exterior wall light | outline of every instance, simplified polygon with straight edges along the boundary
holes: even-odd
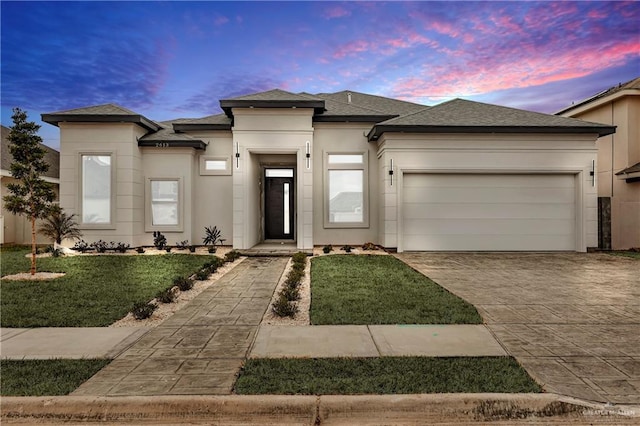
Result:
[[[240,143],[236,142],[236,150],[235,154],[236,162],[236,169],[239,169],[239,161],[240,155],[239,148],[239,144]]]
[[[308,141],[306,141],[306,155],[305,153],[306,161],[306,168],[309,169],[310,169],[310,159],[311,155],[310,150],[310,142]]]
[[[390,186],[393,186],[394,165],[393,160],[393,159],[390,159],[390,167],[388,173],[390,177]]]
[[[595,160],[592,160],[592,164],[591,168],[590,175],[592,179],[592,187],[595,186]]]

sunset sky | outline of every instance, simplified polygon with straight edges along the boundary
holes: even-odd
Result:
[[[30,119],[39,122],[40,113],[114,102],[156,120],[207,115],[219,112],[219,99],[275,88],[296,92],[333,92],[347,89],[432,105],[456,97],[551,113],[605,89],[640,76],[640,2],[184,2],[1,2],[1,88],[2,125],[11,126],[11,109],[17,106],[28,111]],[[40,133],[50,147],[58,148],[58,128],[44,123]]]

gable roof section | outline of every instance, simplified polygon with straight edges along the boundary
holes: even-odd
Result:
[[[593,107],[602,102],[606,102],[608,97],[611,99],[628,94],[640,95],[640,77],[639,77],[624,83],[623,83],[598,93],[586,99],[571,105],[555,113],[557,115],[573,115],[566,113],[594,104]]]
[[[340,92],[332,93],[321,93],[314,96],[329,100],[355,106],[377,112],[380,115],[389,115],[398,116],[413,113],[428,108],[428,106],[400,100],[391,98],[345,90]]]
[[[8,137],[11,129],[1,125],[1,133],[0,168],[8,172],[13,161],[13,157],[9,150],[9,142]],[[49,165],[49,170],[42,175],[51,178],[59,179],[59,170],[60,162],[59,158],[60,154],[58,151],[43,144],[41,145],[46,151],[44,159]]]
[[[313,108],[315,113],[320,113],[324,111],[325,103],[323,99],[296,94],[278,89],[256,93],[233,98],[220,100],[220,106],[228,117],[232,117],[232,108]]]
[[[41,115],[42,121],[58,126],[60,122],[125,122],[137,124],[149,131],[156,131],[161,128],[158,124],[147,118],[128,109],[115,104],[100,105],[61,111],[43,114]]]
[[[143,147],[188,147],[200,150],[206,149],[206,145],[203,141],[183,133],[179,133],[175,132],[172,126],[172,122],[165,123],[160,123],[161,129],[156,132],[148,134],[138,139],[138,146]]]
[[[225,114],[218,114],[196,119],[182,119],[173,122],[173,129],[177,132],[204,130],[231,130],[232,124],[232,119]]]
[[[325,111],[321,114],[315,114],[313,118],[313,122],[371,122],[375,123],[387,120],[401,115],[399,111],[393,111],[383,107],[373,108],[376,105],[369,102],[361,102],[368,97],[386,99],[370,95],[358,94],[355,97],[354,92],[342,92],[345,96],[332,96],[335,94],[319,94],[314,96],[324,98],[325,102]],[[349,93],[351,94],[351,102],[349,102]],[[426,107],[421,105],[421,109]]]
[[[460,99],[455,99],[414,113],[405,115],[385,121],[374,126],[368,135],[369,141],[376,141],[384,132],[439,133],[596,133],[600,136],[611,134],[615,132],[615,126],[611,126],[563,117],[477,102]]]
[[[639,162],[615,174],[620,179],[624,179],[628,181],[626,182],[632,181],[636,181],[640,179],[640,162]]]

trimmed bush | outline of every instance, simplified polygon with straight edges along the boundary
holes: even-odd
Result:
[[[281,317],[294,317],[298,310],[297,306],[289,301],[285,296],[281,294],[273,305],[272,310],[275,314]]]
[[[331,252],[333,249],[332,245],[325,245],[323,248],[323,253],[327,254]]]
[[[149,302],[136,302],[133,307],[131,311],[135,319],[140,320],[145,319],[150,317],[157,308],[158,306],[157,304]]]
[[[225,254],[225,259],[224,257],[225,262],[233,262],[239,258],[241,256],[239,252],[235,250],[232,250]]]
[[[210,273],[209,269],[205,268],[206,269],[202,269],[197,272],[196,271],[195,277],[194,275],[195,280],[202,281],[207,280],[210,274]]]
[[[307,259],[307,255],[306,254],[302,252],[298,252],[292,256],[292,261],[293,259],[294,264],[299,263],[300,263],[303,265],[305,264]]]
[[[187,291],[192,289],[194,284],[194,282],[190,279],[186,277],[176,277],[173,282],[174,285],[178,287],[180,291]]]
[[[172,303],[175,301],[176,295],[177,297],[175,290],[174,292],[174,287],[172,287],[161,291],[157,293],[156,298],[160,303],[169,304],[167,303]]]

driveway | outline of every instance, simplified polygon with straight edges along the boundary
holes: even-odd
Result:
[[[400,253],[397,257],[455,294],[474,304],[490,329],[509,353],[515,357],[539,383],[543,384],[546,391],[588,400],[621,404],[640,404],[640,260],[597,253]]]

